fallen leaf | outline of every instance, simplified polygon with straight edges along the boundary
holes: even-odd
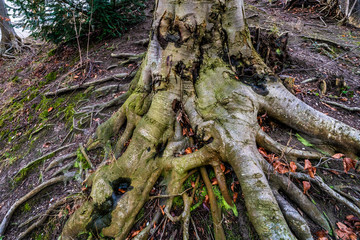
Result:
[[[163,209],[165,205],[163,206],[159,205],[160,209],[162,213],[162,215],[165,215],[165,213]]]
[[[218,180],[215,178],[213,178],[212,181],[212,185],[217,185],[218,184]]]
[[[224,171],[225,173],[226,168],[224,164],[222,163],[221,162],[220,167],[223,173]]]
[[[303,184],[304,194],[306,194],[308,190],[309,190],[311,186],[309,182],[308,181],[304,181],[302,182]]]
[[[189,154],[193,152],[192,151],[191,147],[189,147],[185,149],[185,154]]]
[[[44,143],[42,147],[44,148],[48,148],[51,144],[52,143],[47,142],[45,143]]]
[[[297,168],[296,164],[294,162],[290,162],[290,170],[291,172],[295,172]]]
[[[327,236],[328,232],[329,231],[321,230],[319,231],[318,231],[314,234],[319,238],[316,240],[328,240]]]
[[[238,195],[238,192],[234,192],[233,196],[233,200],[235,204],[236,203]]]
[[[50,107],[48,110],[48,112],[51,112],[53,109],[53,107]]]
[[[312,166],[311,162],[307,159],[305,159],[304,171],[305,170],[306,170],[312,167]]]
[[[337,153],[333,155],[332,158],[339,159],[345,155],[341,153]]]
[[[350,158],[344,158],[343,161],[344,171],[347,173],[351,168],[355,169],[355,166],[357,161]]]
[[[133,232],[131,236],[131,237],[135,237],[136,236],[140,233],[141,230],[136,230],[138,231]]]

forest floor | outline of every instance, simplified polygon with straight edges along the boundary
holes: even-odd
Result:
[[[82,66],[78,64],[80,59],[76,47],[61,46],[39,43],[33,44],[34,53],[26,52],[14,60],[0,60],[0,221],[16,201],[41,184],[61,173],[76,169],[76,176],[70,181],[48,187],[19,206],[12,217],[3,239],[15,239],[33,223],[40,219],[45,211],[54,203],[69,196],[73,196],[54,211],[49,213],[44,225],[27,235],[24,239],[57,239],[67,218],[81,203],[81,197],[86,196],[86,191],[81,184],[85,177],[92,171],[79,148],[85,144],[98,125],[106,121],[119,106],[118,98],[126,91],[131,78],[141,63],[141,55],[147,48],[143,40],[148,39],[152,17],[152,0],[146,13],[147,20],[133,27],[120,38],[104,41],[91,45],[88,54],[82,53],[83,59],[89,58]],[[246,16],[253,38],[254,45],[266,62],[280,77],[289,90],[312,107],[355,128],[360,130],[360,111],[354,107],[360,107],[360,30],[350,26],[339,26],[336,20],[326,17],[316,12],[316,8],[296,8],[286,11],[281,4],[271,4],[267,1],[257,1],[247,0],[246,5]],[[316,140],[301,133],[290,132],[287,128],[270,119],[264,113],[258,118],[264,129],[277,141],[295,148],[311,148],[309,142],[316,145]],[[213,239],[208,203],[205,194],[200,187],[196,194],[196,207],[192,214],[191,237],[195,239],[192,233],[197,232],[201,239]],[[317,173],[333,185],[354,186],[355,197],[360,198],[359,180],[360,174],[352,170],[346,174],[343,169],[342,162],[332,162],[327,169],[318,168]],[[332,223],[344,222],[351,213],[313,187],[308,192],[309,197],[322,208],[330,210],[331,214],[327,216]],[[249,226],[231,212],[224,211],[224,219],[223,223],[228,239],[238,239],[238,231]],[[129,235],[130,239],[144,227],[158,204],[157,199],[148,201],[138,216],[134,228]],[[237,179],[233,171],[224,164],[228,183],[240,214],[245,211],[240,191]],[[175,239],[181,239],[180,225],[164,220],[153,235],[153,239],[168,239],[175,229],[179,230]],[[95,168],[102,162],[105,153],[100,150],[86,153]],[[160,181],[150,194],[156,195],[161,193]],[[196,181],[196,174],[188,179],[189,188]],[[315,237],[320,229],[312,223],[311,228]],[[251,229],[249,239],[257,239],[255,233]],[[175,206],[174,212],[181,211],[181,202]],[[123,57],[112,57],[111,54],[121,54]],[[300,135],[308,141],[298,141]],[[25,222],[33,216],[38,216],[30,222]],[[312,146],[316,149],[327,149],[320,146]],[[215,186],[214,175],[209,174]],[[348,221],[348,228],[354,222]]]

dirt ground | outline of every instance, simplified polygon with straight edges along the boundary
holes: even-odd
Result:
[[[112,58],[111,53],[129,53],[137,55],[145,52],[147,47],[140,40],[148,39],[152,17],[152,1],[150,1],[146,12],[147,20],[133,27],[119,39],[113,39],[94,44],[90,47],[88,64],[84,67],[73,71],[78,61],[76,48],[64,46],[56,48],[50,44],[34,43],[34,53],[26,53],[15,61],[0,60],[0,220],[4,217],[12,204],[40,184],[62,172],[71,171],[66,165],[77,167],[75,180],[47,188],[16,210],[7,229],[4,239],[16,239],[31,223],[20,225],[32,217],[42,213],[52,204],[68,196],[76,196],[55,211],[51,212],[44,227],[37,228],[24,239],[57,239],[67,218],[81,203],[80,198],[87,195],[87,191],[81,184],[90,169],[79,165],[79,151],[52,168],[48,169],[54,160],[76,152],[80,144],[85,144],[98,125],[105,121],[119,106],[115,104],[105,108],[99,104],[108,102],[119,97],[125,92],[132,75],[141,63],[140,57],[127,62],[124,58]],[[312,8],[285,10],[281,4],[271,4],[267,1],[246,0],[247,21],[252,33],[255,47],[262,48],[265,60],[296,96],[314,108],[357,129],[360,129],[360,111],[351,108],[360,107],[360,30],[350,26],[338,26],[336,19],[324,18]],[[228,239],[237,239],[241,231],[248,233],[250,239],[257,239],[255,231],[249,226],[239,185],[236,176],[229,166],[224,165],[228,184],[237,207],[238,217],[232,211],[224,211],[224,219],[223,223]],[[196,191],[197,208],[193,211],[190,227],[192,239],[197,235],[202,239],[213,239],[209,208],[202,185]],[[342,169],[342,162],[329,162],[328,169],[318,168],[318,174],[333,185],[359,186],[359,173],[352,170],[346,175]],[[284,126],[280,125],[262,113],[261,124],[274,139],[284,144],[297,148],[309,148],[298,141],[296,135]],[[330,210],[329,219],[334,225],[338,222],[343,222],[351,213],[340,204],[325,196],[314,187],[309,192],[309,197],[321,208]],[[150,238],[157,239],[169,239],[171,234],[177,229],[176,239],[181,239],[180,225],[164,220]],[[149,221],[158,202],[154,199],[147,202],[128,238],[130,238]],[[95,167],[102,162],[106,155],[101,150],[87,153]],[[122,73],[129,74],[122,77],[116,77],[95,86],[80,87],[89,82]],[[273,34],[281,36],[273,49],[267,49],[267,43]],[[80,88],[62,93],[45,96],[46,92],[51,92],[77,85]],[[160,180],[151,193],[155,195],[162,193]],[[314,236],[320,229],[311,222],[311,229]],[[315,145],[317,140],[298,133]],[[360,198],[360,189],[351,192],[355,197]],[[188,179],[190,185],[196,180],[197,174]],[[174,210],[174,214],[181,211],[181,202]],[[30,165],[28,164],[48,154],[49,156]],[[85,109],[92,109],[90,116],[84,115]],[[18,171],[28,166],[26,171]],[[280,59],[281,63],[274,63]]]

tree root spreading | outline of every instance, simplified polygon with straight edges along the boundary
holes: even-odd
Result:
[[[21,198],[14,203],[10,208],[6,214],[0,225],[0,235],[4,235],[6,229],[13,214],[18,207],[33,197],[37,194],[42,190],[48,187],[61,182],[65,182],[73,177],[74,177],[75,173],[68,173],[68,174],[53,178],[45,182],[44,182],[38,186]]]

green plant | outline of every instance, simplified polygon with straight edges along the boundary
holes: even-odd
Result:
[[[52,0],[9,0],[15,5],[14,14],[24,16],[24,22],[17,24],[31,30],[32,36],[49,40],[55,43],[66,42],[71,42],[78,38],[85,40],[87,35],[91,33],[101,39],[108,37],[115,37],[119,36],[131,26],[144,19],[144,15],[143,11],[145,7],[145,0],[81,0],[77,1],[73,0],[58,1]]]

